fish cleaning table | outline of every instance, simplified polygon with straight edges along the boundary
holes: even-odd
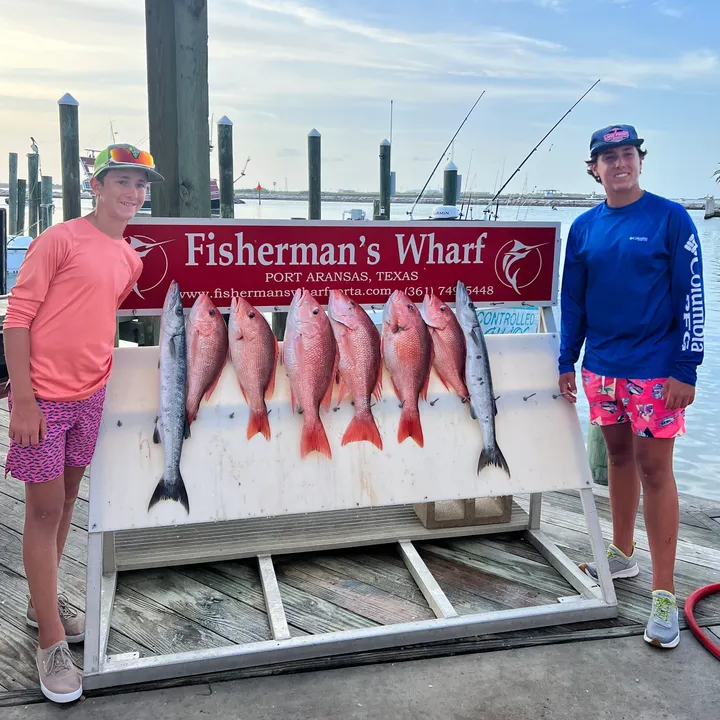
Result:
[[[498,409],[496,420],[497,439],[509,465],[511,477],[493,466],[476,473],[482,438],[480,428],[458,396],[447,391],[433,372],[426,402],[419,403],[426,446],[420,448],[410,439],[399,445],[396,438],[400,409],[385,369],[383,399],[372,408],[385,445],[382,451],[369,443],[339,444],[354,411],[347,399],[322,416],[333,453],[332,460],[316,454],[300,459],[301,417],[292,413],[285,367],[278,365],[275,393],[269,403],[272,439],[244,437],[249,411],[228,362],[212,399],[203,403],[183,448],[181,467],[189,499],[189,513],[178,503],[164,500],[148,511],[148,501],[163,470],[163,448],[152,441],[158,394],[157,347],[116,349],[96,455],[91,468],[84,684],[88,689],[447,639],[613,617],[618,611],[592,492],[592,481],[576,409],[557,394],[557,339],[550,307],[542,309],[544,333],[486,336]],[[130,569],[168,566],[256,556],[273,639],[204,650],[147,657],[106,655],[117,574]],[[393,542],[436,617],[429,620],[291,637],[272,561],[275,555]],[[496,532],[521,532],[576,590],[578,595],[534,607],[459,615],[414,547],[415,540]],[[597,583],[582,573],[539,529],[542,492],[579,489],[599,576]],[[531,493],[529,515],[515,505],[508,523],[428,529],[416,518],[412,504]]]

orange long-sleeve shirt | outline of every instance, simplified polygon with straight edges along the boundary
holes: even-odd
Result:
[[[125,240],[115,240],[100,231],[82,217],[50,227],[31,242],[9,297],[4,328],[30,328],[30,368],[31,380],[36,397],[47,400],[66,401],[83,399],[92,395],[106,383],[111,371],[116,325],[116,312],[142,272],[142,261]]]

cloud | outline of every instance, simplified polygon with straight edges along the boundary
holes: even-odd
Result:
[[[673,5],[671,5],[665,0],[654,0],[653,5],[659,13],[672,18],[678,18],[682,17],[684,13],[683,9]]]
[[[302,154],[298,149],[294,148],[282,148],[278,151],[277,156],[281,158],[300,157]]]

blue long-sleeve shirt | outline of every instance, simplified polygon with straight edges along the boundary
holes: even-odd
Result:
[[[701,248],[697,230],[687,211],[679,204],[646,191],[639,200],[625,207],[611,208],[604,202],[579,216],[572,224],[567,241],[561,292],[561,337],[559,363],[559,373],[573,371],[585,341],[584,367],[597,374],[615,377],[640,379],[672,377],[695,386],[698,368],[704,358],[704,330],[705,308]]]

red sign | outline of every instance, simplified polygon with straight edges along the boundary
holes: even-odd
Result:
[[[462,279],[476,305],[519,304],[551,305],[556,303],[561,223],[442,221],[437,222],[271,221],[222,219],[138,218],[127,226],[126,238],[145,264],[142,275],[120,311],[159,312],[171,280],[178,281],[186,308],[192,305],[199,293],[207,292],[220,309],[229,308],[233,296],[242,296],[262,311],[288,309],[296,288],[305,287],[322,303],[326,303],[330,289],[342,289],[360,304],[381,306],[395,289],[402,289],[417,303],[432,289],[446,302],[454,302],[456,282]]]

